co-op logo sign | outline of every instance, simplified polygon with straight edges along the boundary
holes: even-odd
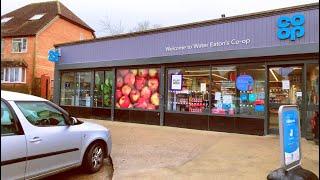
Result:
[[[296,14],[291,17],[285,16],[280,16],[277,22],[278,29],[277,34],[278,38],[282,40],[289,39],[292,41],[296,40],[296,38],[299,38],[304,36],[305,32],[303,25],[305,21],[304,15],[300,14]]]

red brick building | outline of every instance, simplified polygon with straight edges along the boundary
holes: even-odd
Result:
[[[95,38],[94,30],[73,13],[60,2],[56,1],[33,3],[25,6],[1,16],[1,89],[32,94],[46,98],[51,99],[53,91],[52,92],[54,73],[54,63],[48,61],[48,51],[53,48],[54,44],[76,41]]]

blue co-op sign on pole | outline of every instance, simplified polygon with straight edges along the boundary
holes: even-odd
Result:
[[[298,109],[296,105],[282,105],[279,109],[279,132],[280,136],[281,154],[281,158],[282,166],[285,170],[289,170],[294,168],[301,165],[301,154],[300,141],[301,137],[300,124],[300,117]]]
[[[48,60],[52,62],[58,62],[61,55],[60,50],[58,49],[52,49],[48,51]]]

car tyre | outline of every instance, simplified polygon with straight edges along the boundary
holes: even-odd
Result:
[[[83,169],[89,173],[94,173],[100,170],[103,165],[105,150],[102,144],[98,142],[94,143],[95,144],[90,145],[85,154],[82,165]]]

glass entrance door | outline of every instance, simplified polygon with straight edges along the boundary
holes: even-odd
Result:
[[[302,106],[303,92],[302,94],[303,88],[302,78],[303,70],[302,66],[299,65],[295,66],[285,66],[269,67],[269,83],[268,81],[269,89],[269,132],[273,134],[278,134],[278,126],[279,128],[278,119],[278,110],[281,105],[298,105],[298,107],[301,111]]]

